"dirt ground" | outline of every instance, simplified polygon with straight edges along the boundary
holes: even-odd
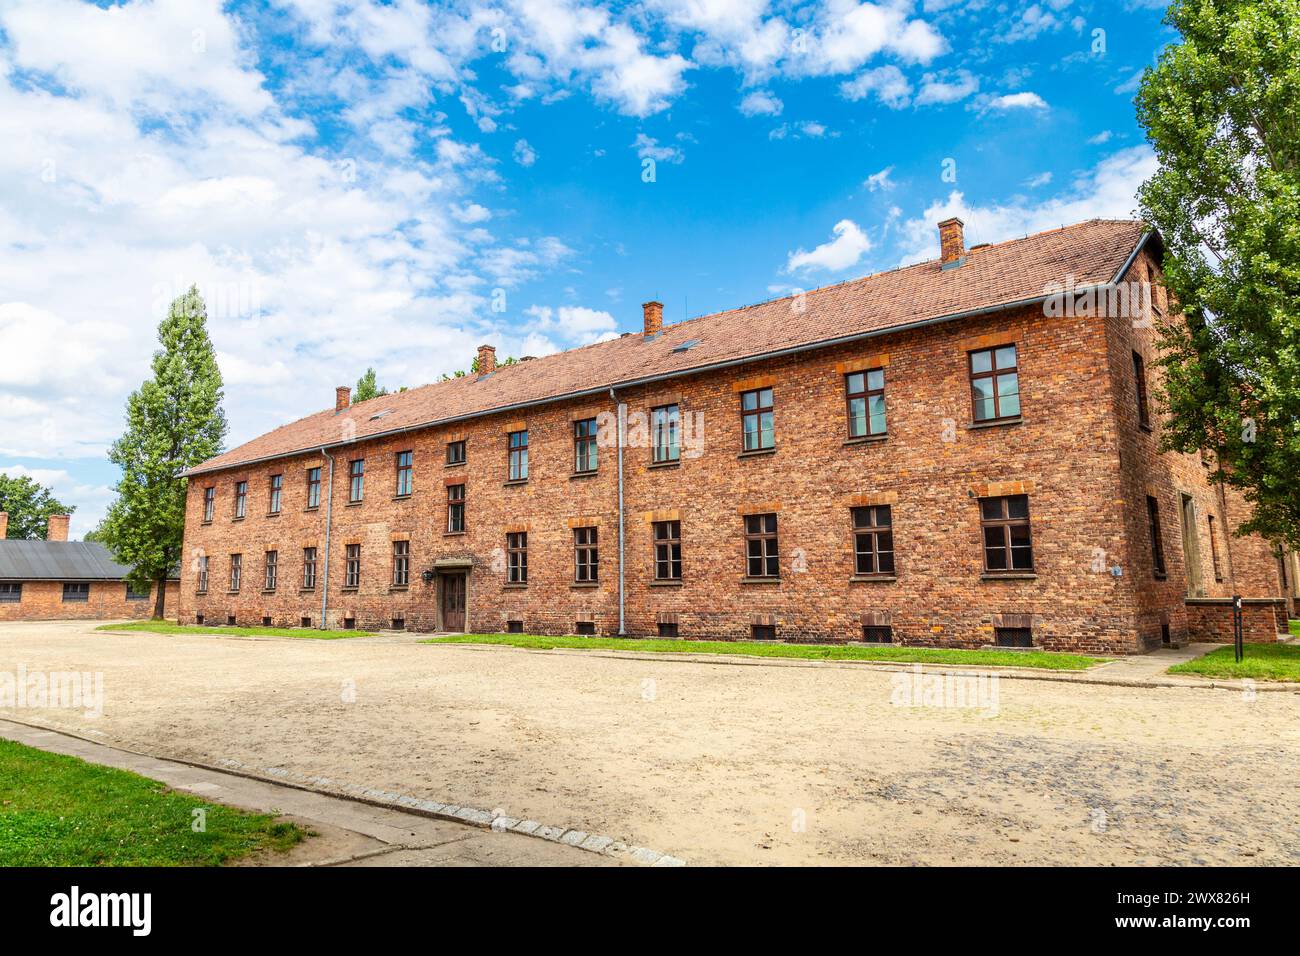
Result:
[[[238,640],[205,636],[95,633],[90,623],[0,624],[0,671],[100,671],[104,678],[104,713],[96,718],[71,709],[0,710],[0,714],[153,754],[214,764],[228,760],[482,808],[606,835],[703,864],[1295,864],[1300,862],[1300,695],[1170,687],[1152,689],[1008,679],[998,681],[996,712],[947,706],[898,706],[898,674],[854,664],[794,667],[701,663],[366,640]]]

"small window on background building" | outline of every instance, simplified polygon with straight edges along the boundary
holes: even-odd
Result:
[[[198,558],[196,590],[201,593],[207,592],[209,581],[209,559],[207,555],[203,555]]]
[[[262,627],[271,627],[273,622],[272,616],[262,616]]]
[[[405,619],[400,617],[398,618],[393,618],[391,622],[391,626],[393,630],[405,630]]]
[[[464,484],[453,484],[447,486],[447,504],[448,508],[447,527],[447,533],[461,533],[465,531],[465,503],[466,497]]]
[[[980,502],[985,571],[993,573],[1006,572],[1032,572],[1034,567],[1027,495],[983,498]]]
[[[679,581],[682,577],[681,526],[679,521],[654,522],[653,528],[655,555],[655,579],[663,581]]]
[[[235,483],[234,506],[234,517],[238,519],[244,518],[246,513],[247,481],[240,481]]]
[[[1150,421],[1148,387],[1144,361],[1139,352],[1133,351],[1132,356],[1134,377],[1136,389],[1137,408],[1139,424],[1145,428],[1150,427]]]
[[[528,430],[508,433],[508,481],[523,481],[528,479]]]
[[[364,492],[365,459],[357,459],[349,462],[349,501],[355,503],[363,500]]]
[[[1014,344],[993,349],[982,350],[969,353],[969,361],[974,421],[979,422],[1016,418],[1021,414],[1018,380],[1017,350]]]
[[[870,626],[864,625],[862,629],[863,633],[862,639],[865,643],[880,644],[892,644],[892,626]]]
[[[883,368],[848,374],[846,378],[846,395],[849,438],[857,438],[884,435],[886,431],[885,399],[884,394],[885,385]]]
[[[574,471],[578,473],[585,473],[597,471],[598,465],[597,434],[597,419],[591,418],[573,422],[575,460]]]
[[[129,582],[125,586],[125,599],[128,601],[146,601],[150,598],[152,591],[151,587],[147,587],[142,591],[133,587]]]
[[[777,636],[775,625],[763,625],[755,624],[751,626],[751,639],[757,641],[775,641]]]
[[[596,627],[594,622],[587,621],[576,622],[575,629],[575,634],[586,636],[591,636],[596,634]]]
[[[396,481],[395,496],[400,497],[406,497],[411,495],[413,490],[413,454],[410,450],[396,453]]]
[[[410,553],[409,541],[394,541],[393,546],[393,585],[400,587],[408,586],[409,581]]]
[[[203,498],[203,522],[207,523],[211,523],[214,517],[215,503],[215,495],[216,491],[215,487],[208,487],[204,489]]]
[[[507,622],[507,633],[523,633],[524,629],[523,625],[523,621],[517,620],[511,620]]]
[[[273,550],[265,551],[264,562],[264,589],[270,591],[276,589],[278,580],[278,551]]]
[[[300,626],[304,628],[310,628],[312,625],[310,616],[302,616],[300,619]]]
[[[1017,628],[997,627],[995,631],[995,645],[1003,647],[1028,648],[1033,646],[1032,633],[1029,628]]]
[[[1146,499],[1147,505],[1148,527],[1151,544],[1153,574],[1158,577],[1166,576],[1166,569],[1158,502],[1156,498],[1149,496]]]
[[[598,529],[594,527],[574,528],[575,568],[575,583],[594,583],[598,581]]]
[[[656,407],[651,410],[651,420],[652,460],[654,464],[680,461],[680,409],[677,404]]]
[[[774,448],[774,431],[773,388],[764,388],[741,393],[743,451],[760,451]]]
[[[22,582],[0,582],[0,603],[20,603],[22,598]]]
[[[773,513],[749,515],[744,516],[744,524],[746,544],[746,576],[750,578],[775,578],[779,576],[778,537],[777,539],[777,515]]]
[[[527,532],[512,532],[507,534],[507,562],[508,582],[514,584],[527,584]]]
[[[319,507],[320,501],[321,479],[321,467],[314,467],[307,470],[307,508],[315,508]]]
[[[62,601],[69,603],[83,603],[88,602],[90,585],[83,582],[76,582],[72,583],[64,583]]]
[[[464,440],[450,442],[447,444],[446,457],[446,461],[448,465],[456,465],[465,463],[466,459],[466,444]]]
[[[358,588],[361,570],[361,546],[357,544],[350,544],[345,547],[345,577],[344,586],[348,588]]]
[[[888,504],[852,508],[852,517],[855,557],[855,574],[859,576],[876,575],[892,576],[895,572],[894,554],[892,536],[892,508]]]
[[[302,586],[304,590],[310,590],[314,589],[316,581],[317,561],[317,549],[314,547],[305,547],[303,550],[303,579]]]
[[[279,514],[281,510],[281,496],[283,481],[283,477],[281,474],[271,475],[269,481],[268,508],[268,514]]]
[[[235,615],[227,615],[227,626],[232,627],[236,626],[237,622],[237,619]]]
[[[232,554],[230,557],[230,591],[240,591],[242,573],[242,554]]]
[[[678,624],[674,622],[659,622],[657,626],[657,633],[660,638],[677,638],[679,635]]]

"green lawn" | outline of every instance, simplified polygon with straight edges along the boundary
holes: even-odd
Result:
[[[1295,620],[1289,620],[1289,625],[1290,633],[1296,637],[1300,637],[1300,619]]]
[[[1300,681],[1300,645],[1284,644],[1246,644],[1244,660],[1239,664],[1235,662],[1233,646],[1221,647],[1198,659],[1169,667],[1170,674],[1189,674],[1214,678],[1235,679],[1248,678],[1256,680],[1294,682]],[[1296,628],[1296,622],[1292,622],[1293,634]]]
[[[238,636],[268,636],[325,640],[372,636],[372,632],[357,630],[320,630],[309,628],[239,627],[195,625],[182,625],[168,621],[139,621],[130,623],[101,625],[95,629],[102,631],[140,631],[156,633],[174,633],[219,634]]]
[[[847,660],[1018,667],[1060,670],[1083,670],[1105,659],[1062,653],[943,649],[886,645],[870,646],[819,645],[757,642],[733,642],[567,636],[546,636],[523,634],[473,634],[434,638],[423,643],[451,643],[492,644],[541,649],[566,648],[733,655],[820,660]]]
[[[308,835],[302,828],[274,817],[211,804],[197,798],[169,790],[164,784],[126,771],[94,765],[77,758],[46,752],[0,739],[0,866],[104,866],[220,865],[262,850],[286,851]],[[193,832],[194,809],[205,808],[205,832]]]

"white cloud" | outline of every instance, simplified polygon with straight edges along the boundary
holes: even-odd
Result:
[[[1087,143],[1091,145],[1102,145],[1110,141],[1113,136],[1112,131],[1108,129],[1102,131],[1088,139]]]
[[[959,69],[925,74],[922,79],[920,89],[915,99],[916,106],[957,103],[977,92],[979,88],[979,78],[966,69]]]
[[[534,328],[541,332],[553,332],[567,342],[575,344],[586,344],[617,336],[617,324],[613,316],[607,311],[578,306],[562,306],[557,308],[535,305],[525,310],[525,314],[533,320]]]
[[[895,188],[896,184],[891,180],[890,176],[894,168],[892,165],[874,173],[869,175],[863,184],[870,192],[881,191],[886,191]]]
[[[1048,105],[1039,94],[1029,91],[1002,95],[992,98],[988,103],[988,108],[998,110],[1027,109],[1047,109]]]
[[[526,140],[521,138],[515,142],[512,154],[514,161],[520,165],[526,167],[531,167],[537,161],[537,153],[530,144]]]
[[[771,130],[769,134],[769,140],[800,139],[820,139],[828,137],[834,138],[840,135],[837,131],[831,130],[822,123],[815,121],[801,121],[794,123],[785,123]]]
[[[857,102],[873,93],[882,104],[893,109],[899,109],[908,104],[912,90],[912,86],[900,69],[893,65],[886,65],[870,70],[864,71],[853,79],[842,83],[839,88],[841,96],[850,101]]]
[[[864,254],[871,249],[871,242],[858,225],[849,219],[843,219],[833,226],[833,238],[809,251],[801,249],[789,254],[785,270],[789,272],[813,270],[836,272],[849,268],[859,262]]]
[[[1062,22],[1049,10],[1044,10],[1040,4],[1034,3],[1024,10],[1007,32],[996,38],[1001,42],[1011,43],[1023,41],[1032,41],[1045,32],[1055,32],[1061,28]]]
[[[759,115],[777,116],[783,111],[783,102],[768,91],[753,91],[744,97],[738,107],[741,113],[748,117]]]
[[[0,473],[12,478],[27,477],[50,489],[54,497],[64,505],[74,508],[69,525],[69,540],[79,540],[96,527],[115,495],[110,486],[89,484],[79,481],[65,469],[31,468],[14,463],[8,465],[0,464]]]
[[[1135,214],[1137,188],[1156,171],[1158,164],[1151,149],[1144,145],[1118,151],[1100,162],[1092,171],[1059,195],[1037,202],[1021,200],[983,206],[969,205],[960,191],[953,191],[944,199],[933,203],[918,217],[904,221],[900,227],[901,265],[938,256],[936,223],[952,216],[963,218],[968,242],[996,242],[1094,218],[1132,218]]]
[[[683,163],[685,157],[684,153],[679,147],[659,144],[658,140],[643,133],[638,133],[635,140],[631,145],[637,150],[638,157],[642,159],[650,158],[657,162],[667,162],[675,164]]]
[[[1027,179],[1024,184],[1029,188],[1038,188],[1050,184],[1053,179],[1053,174],[1049,171],[1044,171]]]

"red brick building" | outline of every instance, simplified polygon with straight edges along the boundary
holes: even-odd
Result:
[[[156,598],[155,587],[137,592],[125,582],[130,569],[116,562],[104,546],[96,542],[68,542],[69,515],[53,515],[48,520],[46,540],[10,540],[5,537],[8,529],[8,515],[0,511],[0,621],[75,619],[111,620],[149,617],[153,611]],[[178,594],[178,581],[169,581],[164,602],[167,608],[175,610]]]
[[[337,389],[335,407],[269,432],[190,471],[180,619],[286,625],[837,641],[863,640],[968,647],[998,643],[1126,654],[1200,636],[1223,636],[1229,595],[1243,594],[1251,637],[1271,640],[1286,623],[1279,562],[1268,542],[1232,535],[1247,513],[1237,495],[1208,483],[1205,459],[1158,452],[1159,420],[1152,398],[1153,328],[1169,310],[1160,282],[1161,239],[1134,221],[1092,221],[1010,242],[966,248],[959,219],[940,224],[942,259],[665,327],[660,303],[646,303],[643,332],[502,368],[482,346],[477,374],[351,405],[347,388]]]

